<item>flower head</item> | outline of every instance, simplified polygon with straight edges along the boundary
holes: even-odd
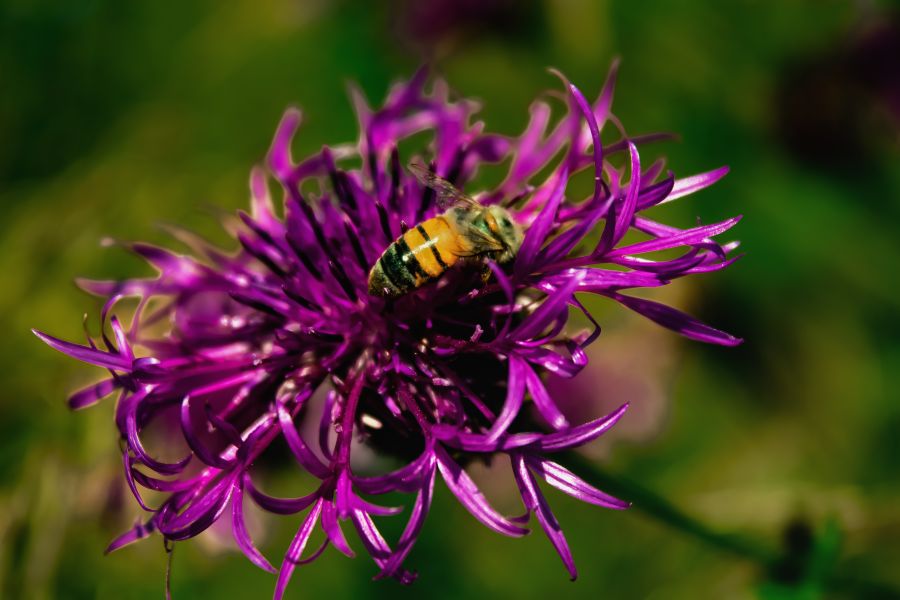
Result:
[[[172,542],[197,536],[230,510],[234,540],[252,562],[277,574],[276,597],[280,597],[296,566],[314,560],[329,544],[350,557],[354,554],[345,535],[349,521],[383,576],[410,582],[415,576],[403,566],[425,521],[436,480],[441,480],[478,521],[503,535],[522,536],[533,514],[574,578],[575,567],[564,536],[538,484],[539,479],[583,501],[608,508],[625,509],[628,504],[596,489],[552,459],[554,454],[595,440],[624,414],[625,407],[585,423],[569,423],[545,388],[542,373],[574,378],[587,364],[585,349],[601,331],[576,294],[599,294],[691,339],[726,345],[741,341],[668,306],[623,292],[628,289],[662,286],[681,276],[724,269],[736,244],[720,245],[711,239],[734,225],[738,218],[682,230],[641,216],[644,210],[709,186],[726,173],[726,167],[678,180],[659,161],[642,167],[637,147],[661,136],[629,137],[610,111],[616,67],[593,104],[565,79],[568,112],[552,126],[550,105],[536,101],[527,128],[517,138],[487,133],[482,122],[470,122],[477,105],[467,100],[450,101],[445,83],[437,80],[427,92],[425,71],[394,87],[379,110],[354,95],[361,133],[356,144],[329,148],[296,163],[289,148],[300,123],[300,111],[289,109],[278,127],[266,164],[283,194],[284,217],[275,212],[266,171],[255,168],[250,177],[251,211],[240,215],[237,252],[223,252],[182,231],[174,233],[194,250],[189,256],[138,243],[128,246],[159,270],[156,278],[80,282],[87,291],[106,297],[103,340],[79,345],[37,333],[49,345],[77,359],[107,369],[110,377],[71,396],[70,406],[81,409],[117,392],[116,423],[122,436],[125,478],[148,519],[110,544],[110,551],[157,531]],[[402,166],[413,160],[425,162],[438,174],[463,189],[484,164],[506,164],[503,182],[477,196],[482,205],[504,205],[526,234],[514,259],[506,265],[484,259],[489,279],[473,264],[453,267],[435,280],[395,299],[368,294],[368,270],[404,230],[440,213],[433,190],[424,186]],[[294,498],[273,497],[260,489],[253,462],[278,438],[286,442],[298,467],[318,482],[311,494]],[[526,514],[511,519],[494,509],[465,470],[468,463],[498,454],[508,455]],[[244,512],[247,501],[277,515],[304,514],[279,570],[274,568],[249,537]],[[400,511],[375,504],[372,497],[390,492],[414,494],[403,535],[389,543],[373,520]],[[400,468],[381,475],[368,472],[358,456],[361,444],[405,462]],[[165,461],[145,445],[150,425],[164,428],[173,447],[185,448],[181,459]],[[567,181],[582,169],[594,174],[592,194],[585,199],[567,196]],[[127,329],[114,313],[123,297],[138,297],[138,306]],[[594,325],[591,331],[572,333],[566,327],[570,309],[581,311]],[[424,131],[432,135],[430,144],[404,155],[408,139]],[[604,147],[599,138],[602,127],[615,127],[619,140]],[[325,532],[322,546],[309,552],[306,546],[316,526]],[[325,398],[321,419],[309,409],[313,396]],[[157,491],[162,503],[152,506],[143,499],[144,490]],[[621,242],[629,231],[639,232],[643,241]],[[675,249],[678,256],[658,259],[652,253]]]

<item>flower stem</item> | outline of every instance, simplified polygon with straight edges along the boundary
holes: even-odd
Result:
[[[560,455],[560,462],[569,467],[590,483],[624,500],[632,502],[632,510],[657,521],[678,532],[713,547],[754,562],[770,577],[777,578],[776,571],[790,558],[789,551],[743,535],[718,531],[685,512],[662,497],[638,484],[606,472],[591,460],[576,452],[570,451]],[[892,585],[868,579],[855,573],[848,573],[830,569],[820,575],[819,582],[832,590],[846,592],[855,597],[873,597],[900,598],[900,591]]]
[[[730,533],[720,532],[693,517],[655,493],[633,482],[609,474],[601,469],[592,461],[580,454],[573,452],[565,453],[564,464],[571,465],[574,471],[601,489],[633,504],[632,509],[664,524],[669,527],[717,548],[754,561],[767,568],[772,566],[779,558],[779,552],[756,540]]]

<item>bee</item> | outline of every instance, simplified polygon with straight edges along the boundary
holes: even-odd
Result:
[[[433,173],[422,165],[413,163],[408,168],[423,185],[434,190],[438,205],[445,210],[442,214],[424,221],[411,228],[390,244],[369,272],[368,289],[370,295],[394,298],[404,295],[431,281],[436,280],[461,259],[492,259],[501,264],[511,261],[519,250],[523,237],[522,230],[505,208],[498,206],[484,206],[446,180]]]

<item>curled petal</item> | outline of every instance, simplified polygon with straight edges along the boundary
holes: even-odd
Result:
[[[509,356],[509,374],[507,395],[501,411],[487,435],[487,442],[496,441],[507,429],[519,413],[523,401],[525,384],[525,371],[528,367],[526,363],[514,355]]]
[[[331,475],[331,471],[312,452],[306,445],[300,436],[287,409],[283,404],[279,404],[277,410],[279,422],[284,438],[296,459],[301,466],[315,476],[321,478],[325,478]]]
[[[382,494],[391,491],[397,491],[410,492],[420,487],[420,482],[428,465],[434,461],[430,446],[415,460],[404,467],[385,475],[370,477],[353,477],[354,484],[361,492],[372,494]]]
[[[514,475],[526,507],[536,515],[541,526],[562,560],[573,581],[577,578],[577,571],[568,544],[560,526],[552,512],[529,469],[523,456],[519,453],[512,453],[510,457],[512,462]]]
[[[251,538],[245,524],[243,506],[243,484],[239,481],[235,481],[233,485],[232,508],[232,530],[234,538],[242,552],[247,556],[249,560],[262,569],[275,574],[276,570],[256,547]]]
[[[628,186],[623,206],[616,218],[613,237],[610,247],[615,246],[622,238],[631,226],[635,211],[637,207],[637,203],[641,182],[640,161],[638,152],[636,147],[633,143],[629,142],[628,146],[630,157],[630,164],[631,180]]]
[[[268,163],[273,172],[282,179],[290,179],[292,172],[293,164],[290,145],[294,135],[299,127],[301,119],[300,109],[290,108],[283,116],[279,124],[268,155]]]
[[[575,290],[583,280],[585,273],[579,270],[571,275],[560,288],[549,294],[547,299],[513,331],[512,335],[518,340],[525,340],[537,336],[554,320],[558,318],[563,311],[567,311],[568,302]]]
[[[441,447],[437,446],[435,450],[438,467],[444,480],[451,491],[469,512],[478,520],[488,527],[499,533],[513,537],[525,535],[528,531],[518,526],[498,513],[490,506],[482,493],[467,474]]]
[[[315,502],[321,496],[318,490],[305,496],[294,498],[279,498],[268,495],[256,488],[249,476],[246,472],[243,477],[244,487],[256,504],[265,510],[274,514],[287,515],[295,514],[304,510]]]
[[[542,416],[550,425],[553,429],[558,430],[569,427],[568,422],[548,393],[543,383],[531,367],[522,360],[527,389],[531,394],[536,407]]]
[[[301,556],[307,544],[321,512],[324,500],[320,498],[313,505],[294,537],[285,556],[279,572],[274,595],[274,600],[280,600],[283,596],[290,579],[296,566],[301,563]]]
[[[158,473],[165,475],[175,475],[182,472],[193,456],[189,454],[176,463],[169,463],[156,460],[149,455],[144,448],[140,438],[137,423],[137,412],[139,403],[147,394],[148,390],[143,390],[120,400],[125,417],[125,428],[129,446],[140,461]]]
[[[549,434],[536,441],[534,445],[544,452],[555,452],[570,449],[581,446],[597,438],[611,428],[624,414],[629,404],[624,404],[614,412],[606,416],[570,429]]]
[[[398,542],[394,553],[384,566],[382,572],[383,576],[394,576],[411,550],[423,525],[431,504],[436,472],[435,465],[432,463],[425,477],[425,483],[419,491],[406,527]]]
[[[333,503],[326,502],[323,506],[322,513],[322,527],[331,543],[342,553],[348,557],[353,558],[355,554],[348,544],[337,517],[337,512]]]

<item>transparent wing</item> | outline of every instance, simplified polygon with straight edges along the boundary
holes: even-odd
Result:
[[[460,256],[476,256],[491,252],[498,252],[505,249],[504,245],[497,239],[472,224],[466,224],[462,236],[472,244],[472,250],[463,254],[457,254]]]
[[[481,205],[475,200],[460,190],[447,180],[438,176],[422,164],[413,162],[409,164],[409,169],[421,184],[435,191],[436,193],[436,202],[441,209],[446,209],[456,205],[464,205],[471,208],[481,208]]]

